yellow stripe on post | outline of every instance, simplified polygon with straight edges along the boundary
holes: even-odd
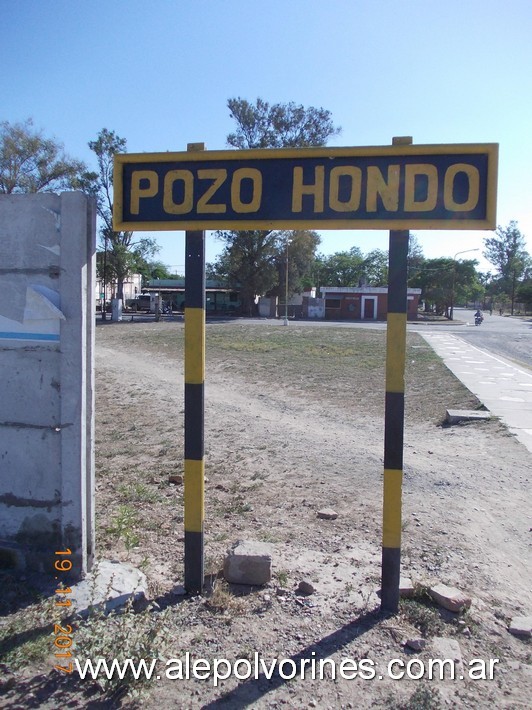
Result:
[[[402,522],[401,509],[402,481],[402,470],[384,469],[383,511],[383,547],[388,548],[400,548],[401,544],[401,526]]]
[[[193,532],[202,533],[204,522],[204,460],[195,460],[185,459],[184,464],[184,526],[185,532]]]
[[[387,320],[386,362],[386,392],[404,393],[404,378],[406,347],[406,331],[407,313],[388,313]]]
[[[205,310],[202,308],[193,308],[185,307],[185,383],[190,384],[203,384],[205,376]]]

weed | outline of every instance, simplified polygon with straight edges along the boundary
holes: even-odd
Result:
[[[123,484],[118,487],[118,493],[122,499],[128,502],[140,502],[155,503],[161,500],[160,494],[145,484],[141,482],[132,484]]]
[[[223,567],[223,563],[222,558],[218,555],[206,555],[204,565],[205,574],[216,575]]]
[[[425,636],[437,636],[442,634],[445,628],[445,624],[437,608],[428,600],[410,599],[403,599],[400,603],[400,611],[405,620],[414,626]]]
[[[437,689],[427,685],[419,685],[406,703],[396,706],[400,710],[439,710],[443,707]]]
[[[16,670],[22,668],[31,663],[39,663],[50,657],[51,649],[51,640],[55,622],[60,620],[54,597],[44,600],[38,601],[10,616],[8,622],[0,626],[0,659],[9,666]]]
[[[223,580],[215,580],[212,592],[206,599],[204,605],[206,609],[215,613],[224,614],[231,616],[236,615],[241,615],[244,611],[245,607],[242,599],[234,596],[231,592],[228,584]]]
[[[122,539],[128,551],[139,545],[140,540],[139,536],[134,532],[133,528],[138,522],[138,518],[134,509],[128,505],[120,505],[116,514],[111,521],[111,525],[106,530],[107,533],[114,536],[118,539]]]
[[[81,665],[87,659],[92,659],[94,663],[100,658],[106,659],[108,663],[116,658],[119,663],[124,663],[128,657],[137,662],[141,659],[159,659],[164,652],[163,642],[166,635],[164,631],[164,616],[160,614],[155,615],[150,609],[135,614],[131,601],[122,610],[108,615],[99,610],[92,613],[85,621],[81,622],[76,633],[76,653]],[[121,689],[129,691],[147,681],[142,673],[137,681],[133,676],[130,667],[122,680],[117,673],[113,674],[113,678],[108,680],[102,672],[99,676],[97,682],[102,690],[108,693],[115,693]]]
[[[284,588],[286,587],[288,580],[288,572],[284,570],[280,570],[275,573],[275,576],[279,585]]]
[[[250,503],[247,503],[242,495],[238,493],[225,507],[225,513],[237,515],[252,511],[253,509]]]
[[[281,542],[281,538],[270,530],[263,530],[258,537],[261,541],[273,544]]]
[[[261,471],[257,471],[252,474],[251,479],[253,481],[262,481],[266,479],[268,475]],[[266,447],[264,446],[262,446],[257,448],[261,449],[265,449]]]

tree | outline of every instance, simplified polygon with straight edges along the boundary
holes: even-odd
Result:
[[[388,252],[380,249],[374,249],[365,256],[364,263],[364,283],[368,285],[377,287],[382,286],[387,286],[388,282]]]
[[[348,251],[338,252],[328,256],[321,255],[317,258],[319,269],[319,286],[358,286],[365,273],[365,261],[361,250],[355,246]]]
[[[260,98],[253,104],[239,97],[227,100],[230,114],[237,124],[237,130],[227,136],[228,145],[240,149],[323,146],[329,138],[339,133],[340,129],[334,126],[330,112],[321,108],[305,107],[292,103],[271,105]],[[217,232],[216,236],[225,242],[225,247],[213,269],[233,286],[239,286],[244,312],[253,314],[256,296],[269,292],[283,292],[286,257],[286,232],[249,230],[241,231]],[[297,231],[291,233],[292,243],[289,247],[289,290],[294,289],[312,262],[319,237],[312,231]]]
[[[527,280],[520,285],[517,292],[517,297],[519,301],[525,304],[525,309],[530,309],[532,306],[532,280]]]
[[[116,297],[123,300],[123,285],[130,273],[138,272],[149,258],[154,256],[160,250],[154,239],[145,237],[134,242],[133,232],[114,232],[112,219],[113,201],[113,158],[115,153],[123,153],[126,149],[126,140],[120,137],[114,132],[105,128],[100,131],[95,141],[90,141],[88,145],[97,157],[98,173],[84,173],[79,182],[79,187],[96,198],[97,211],[101,221],[100,230],[101,245],[103,249],[103,257],[98,260],[98,274],[107,283],[116,281]]]
[[[64,151],[61,143],[43,136],[42,132],[34,129],[32,120],[28,119],[23,123],[10,124],[6,121],[0,123],[0,194],[51,192],[72,189],[79,177],[87,169],[83,162],[70,158]]]
[[[516,220],[511,220],[506,228],[498,226],[494,236],[484,239],[485,248],[484,257],[495,266],[499,275],[499,289],[508,295],[511,301],[511,312],[513,316],[517,283],[524,275],[531,262],[530,256],[526,250],[526,242],[525,237],[518,228]]]
[[[426,259],[416,275],[410,279],[410,286],[422,288],[422,298],[425,302],[425,311],[433,310],[436,314],[450,317],[450,308],[454,303],[474,299],[483,293],[483,288],[479,281],[475,266],[479,263],[475,260],[456,261],[452,258],[445,257],[433,259]]]
[[[277,283],[270,291],[271,295],[286,297],[286,290],[288,290],[288,297],[301,290],[307,283],[315,261],[315,253],[320,241],[320,237],[316,232],[307,230],[296,230],[292,231],[276,232],[277,242],[276,254],[274,259],[277,271]],[[286,279],[288,273],[288,282]]]
[[[237,131],[228,135],[227,141],[230,146],[240,149],[324,146],[331,137],[339,134],[341,129],[333,125],[331,113],[323,108],[305,108],[292,102],[285,104],[275,104],[271,106],[259,97],[254,105],[239,97],[227,100],[230,114],[237,124]]]
[[[407,260],[407,264],[408,278],[409,280],[414,277],[419,270],[423,268],[423,264],[425,260],[422,247],[416,235],[410,233]]]
[[[226,281],[231,287],[239,289],[243,313],[251,316],[255,311],[255,297],[269,291],[276,282],[277,275],[276,260],[278,250],[277,233],[257,230],[216,232],[215,236],[227,244],[213,266],[209,270],[210,277],[214,275]]]
[[[142,281],[143,287],[148,281],[162,279],[171,279],[184,278],[174,273],[161,261],[151,261],[143,259],[139,259],[137,263],[137,273],[140,273],[142,277]]]

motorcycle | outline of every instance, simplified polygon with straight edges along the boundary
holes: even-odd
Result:
[[[483,316],[480,314],[475,314],[475,326],[480,326],[483,321]]]

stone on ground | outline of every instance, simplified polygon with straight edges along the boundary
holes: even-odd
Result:
[[[470,607],[472,599],[461,591],[456,588],[447,586],[443,584],[439,584],[429,589],[429,593],[436,603],[449,611],[457,613]]]
[[[332,520],[336,519],[338,517],[338,513],[334,510],[330,508],[320,510],[317,514],[317,517],[321,519]]]
[[[227,582],[235,584],[258,585],[266,584],[271,581],[272,553],[271,546],[266,543],[248,540],[236,542],[228,552],[224,562],[224,576]]]
[[[530,638],[532,635],[532,615],[527,617],[514,617],[511,622],[508,630],[512,634],[516,636],[526,637]]]
[[[480,410],[446,410],[446,421],[450,424],[455,424],[464,421],[482,421],[490,419],[491,415],[490,411]]]
[[[73,608],[77,613],[83,616],[87,615],[92,607],[103,610],[107,613],[115,610],[123,606],[130,601],[135,601],[145,597],[147,582],[145,575],[139,570],[130,564],[124,562],[110,561],[101,561],[96,563],[93,570],[80,582],[72,586],[72,594],[68,596],[72,602]]]

